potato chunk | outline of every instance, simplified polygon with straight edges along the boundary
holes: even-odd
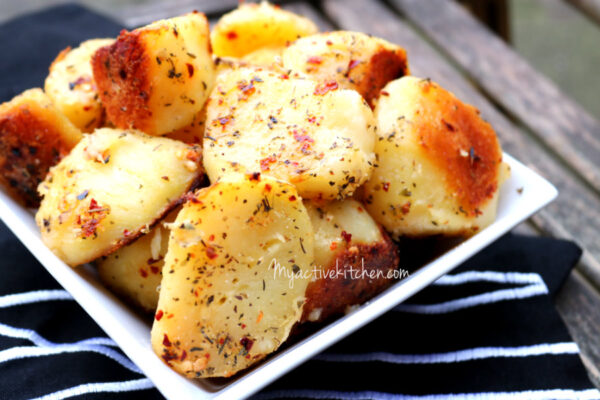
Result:
[[[386,288],[399,277],[393,273],[397,270],[399,260],[396,245],[367,212],[362,204],[351,198],[321,205],[309,201],[305,203],[315,234],[315,268],[312,279],[306,290],[306,303],[303,310],[302,321],[322,321],[335,314],[343,313],[347,307],[365,302]]]
[[[158,308],[151,335],[154,351],[175,370],[190,377],[216,377],[229,376],[253,364],[278,348],[287,338],[291,329],[300,318],[313,257],[313,232],[307,212],[294,187],[288,183],[265,177],[231,175],[207,188],[202,189],[184,205],[173,226],[164,268]]]
[[[210,49],[208,23],[205,16],[199,13],[191,13],[179,17],[158,21],[130,32],[123,31],[114,44],[100,48],[95,54],[92,61],[94,78],[97,83],[100,97],[106,108],[108,120],[117,127],[125,129],[131,128],[140,130],[150,135],[159,135],[171,132],[190,124],[195,116],[202,108],[213,85],[215,72]]]
[[[204,160],[209,178],[213,181],[233,171],[267,174],[294,184],[303,198],[320,199],[340,199],[352,194],[357,187],[368,179],[371,173],[375,135],[372,112],[362,98],[355,91],[338,89],[336,83],[320,84],[308,79],[298,79],[272,71],[242,68],[220,74],[207,108],[207,123],[204,141]]]
[[[101,104],[96,85],[92,74],[91,59],[93,55],[100,47],[107,46],[113,43],[115,39],[93,39],[81,43],[79,47],[72,49],[68,47],[60,53],[51,65],[49,74],[45,81],[45,91],[59,111],[63,113],[75,126],[84,132],[91,132],[96,128],[102,126],[105,118],[104,113],[104,108]]]
[[[413,77],[405,77],[388,84],[384,89],[390,96],[380,98],[375,110],[379,139],[376,144],[377,163],[371,179],[365,186],[365,200],[371,215],[396,237],[404,235],[412,236],[472,234],[495,220],[499,188],[507,175],[507,165],[502,163],[502,152],[494,131],[491,126],[480,117],[477,109],[464,103],[432,81]]]
[[[265,2],[259,4],[242,4],[236,9],[226,14],[218,21],[211,34],[212,47],[216,55],[221,56],[241,57],[262,47],[282,47],[298,38],[316,33],[318,29],[314,23],[308,19]]]
[[[0,106],[0,182],[14,198],[18,200],[27,207],[35,207],[39,205],[40,197],[37,192],[37,187],[46,175],[50,167],[58,163],[77,143],[81,138],[81,132],[63,115],[57,110],[41,89],[36,88],[27,91]]]
[[[344,31],[334,31],[315,35],[299,39],[284,50],[282,57],[284,68],[303,73],[319,81],[336,80],[341,87],[358,91],[372,107],[382,88],[390,81],[409,74],[406,52],[403,48],[379,38],[370,36],[363,33]]]
[[[119,296],[145,312],[154,313],[158,302],[159,288],[162,278],[162,268],[164,264],[164,258],[167,252],[170,231],[165,224],[174,221],[181,207],[178,207],[167,215],[163,222],[159,223],[148,233],[143,235],[132,243],[122,247],[115,252],[96,261],[99,277],[106,286]]]
[[[51,169],[44,182],[40,184],[39,191],[43,198],[35,219],[41,231],[43,241],[58,257],[71,266],[75,266],[108,254],[138,237],[143,232],[148,232],[151,226],[181,201],[183,196],[192,188],[196,187],[203,177],[200,149],[169,139],[148,136],[139,132],[103,128],[83,137],[81,142],[56,166]]]

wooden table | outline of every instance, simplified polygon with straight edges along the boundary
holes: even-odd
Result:
[[[553,182],[561,192],[557,200],[519,227],[518,231],[538,235],[547,235],[574,240],[585,250],[582,260],[569,277],[556,301],[556,306],[581,350],[581,357],[594,384],[600,387],[600,122],[561,92],[554,83],[538,73],[505,43],[477,21],[462,7],[452,0],[398,0],[378,1],[356,0],[324,0],[308,2],[284,2],[283,7],[311,18],[324,30],[341,29],[367,32],[399,44],[407,49],[412,74],[431,78],[481,110],[482,116],[494,126],[505,150]],[[79,0],[84,4],[119,21],[130,28],[195,9],[205,12],[214,22],[220,14],[237,5],[237,0],[174,0],[167,2],[159,0],[104,0]],[[53,4],[63,3],[67,0],[20,0],[0,2],[0,22],[20,14]],[[600,19],[600,0],[569,0],[594,18]]]

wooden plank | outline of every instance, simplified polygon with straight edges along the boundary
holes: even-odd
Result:
[[[422,1],[418,0],[390,0],[392,4],[430,37],[450,58],[456,62],[496,101],[509,113],[524,123],[568,165],[589,182],[595,190],[600,191],[600,123],[582,108],[559,90],[555,84],[537,72],[505,43],[467,13],[463,7],[453,1],[443,0]]]
[[[550,155],[541,144],[499,111],[466,79],[445,60],[423,39],[419,36],[403,21],[395,16],[393,12],[379,2],[364,2],[360,0],[325,0],[322,6],[331,20],[342,29],[364,31],[387,39],[407,48],[411,72],[417,76],[428,77],[455,93],[458,97],[480,109],[482,116],[492,124],[498,133],[504,149],[532,168],[549,178],[558,188],[561,193],[556,201],[537,214],[532,220],[543,231],[554,236],[577,240],[587,251],[587,262],[583,264],[582,272],[600,287],[600,265],[596,260],[600,259],[600,241],[596,239],[600,228],[600,198],[597,193],[584,183],[570,170],[566,168]]]
[[[596,22],[600,24],[600,0],[566,0],[570,3],[581,10],[585,15]]]
[[[573,271],[565,283],[556,300],[556,305],[558,310],[567,326],[572,337],[578,344],[580,348],[582,361],[588,371],[590,378],[596,387],[600,387],[600,297],[597,292],[577,271]]]

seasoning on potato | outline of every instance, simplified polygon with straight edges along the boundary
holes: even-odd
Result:
[[[103,128],[85,136],[60,163],[51,169],[45,180],[39,185],[39,191],[43,198],[35,218],[45,244],[68,265],[75,266],[91,261],[101,256],[109,254],[138,237],[143,232],[148,232],[150,228],[180,202],[187,192],[197,186],[203,178],[200,149],[174,140],[149,136],[139,132]]]
[[[373,175],[364,188],[366,205],[372,216],[397,238],[404,235],[418,237],[439,234],[454,235],[474,233],[490,224],[495,218],[500,186],[508,175],[507,166],[502,161],[502,152],[493,128],[479,116],[479,112],[473,106],[463,103],[452,94],[430,80],[413,77],[405,77],[388,84],[384,89],[389,95],[381,97],[375,109],[378,139],[375,148],[377,159]]]
[[[50,167],[58,163],[81,139],[81,133],[64,115],[60,113],[40,88],[28,90],[9,101],[0,105],[0,182],[15,199],[28,207],[38,207],[41,198],[37,191],[38,185],[45,177]]]
[[[266,2],[259,4],[240,4],[238,8],[226,14],[218,21],[211,34],[211,40],[214,52],[218,56],[242,57],[260,48],[281,48],[300,37],[314,34],[319,31],[313,22],[306,18],[272,5]]]
[[[283,67],[293,71],[302,73],[318,81],[329,81],[334,80],[343,88],[357,90],[370,105],[374,106],[375,99],[379,97],[380,91],[388,82],[409,74],[409,70],[406,53],[404,49],[383,39],[357,32],[343,31],[333,31],[314,35],[298,39],[283,51],[282,57]]]
[[[189,377],[230,376],[260,360],[277,349],[287,338],[292,327],[300,320],[313,257],[313,232],[309,216],[294,186],[270,177],[255,175],[229,175],[211,186],[197,191],[184,205],[173,224],[164,267],[158,307],[151,335],[154,351],[169,365],[177,371]]]
[[[205,167],[212,182],[232,172],[259,173],[270,175],[294,184],[303,198],[333,200],[350,196],[371,175],[375,137],[373,116],[370,108],[357,92],[339,88],[335,81],[320,83],[307,79],[293,77],[273,71],[248,68],[241,68],[220,73],[207,107],[207,118],[203,149]]]
[[[91,132],[96,128],[102,126],[105,121],[104,108],[101,103],[96,84],[93,77],[91,63],[92,56],[100,47],[107,46],[113,43],[115,39],[93,39],[81,43],[77,48],[72,49],[68,47],[60,53],[50,66],[49,74],[45,81],[45,91],[59,111],[65,115],[73,124],[83,132]]]
[[[197,113],[202,109],[212,87],[215,73],[210,47],[208,22],[203,14],[191,13],[179,17],[158,21],[130,32],[122,31],[114,44],[100,48],[95,54],[92,60],[93,73],[101,100],[105,107],[108,120],[119,128],[140,130],[151,135],[162,135],[189,125]]]

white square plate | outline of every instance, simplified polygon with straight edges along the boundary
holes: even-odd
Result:
[[[178,400],[240,398],[247,397],[319,352],[381,315],[451,270],[553,200],[558,192],[550,183],[505,153],[504,160],[511,166],[511,176],[501,189],[497,219],[494,223],[392,286],[372,300],[295,344],[278,353],[247,373],[218,385],[209,380],[190,380],[179,375],[166,366],[152,351],[150,341],[150,327],[148,322],[136,314],[104,288],[97,279],[92,267],[70,268],[54,255],[42,242],[31,212],[15,203],[4,191],[0,191],[0,217],[30,251],[100,326],[145,373],[165,397]]]

